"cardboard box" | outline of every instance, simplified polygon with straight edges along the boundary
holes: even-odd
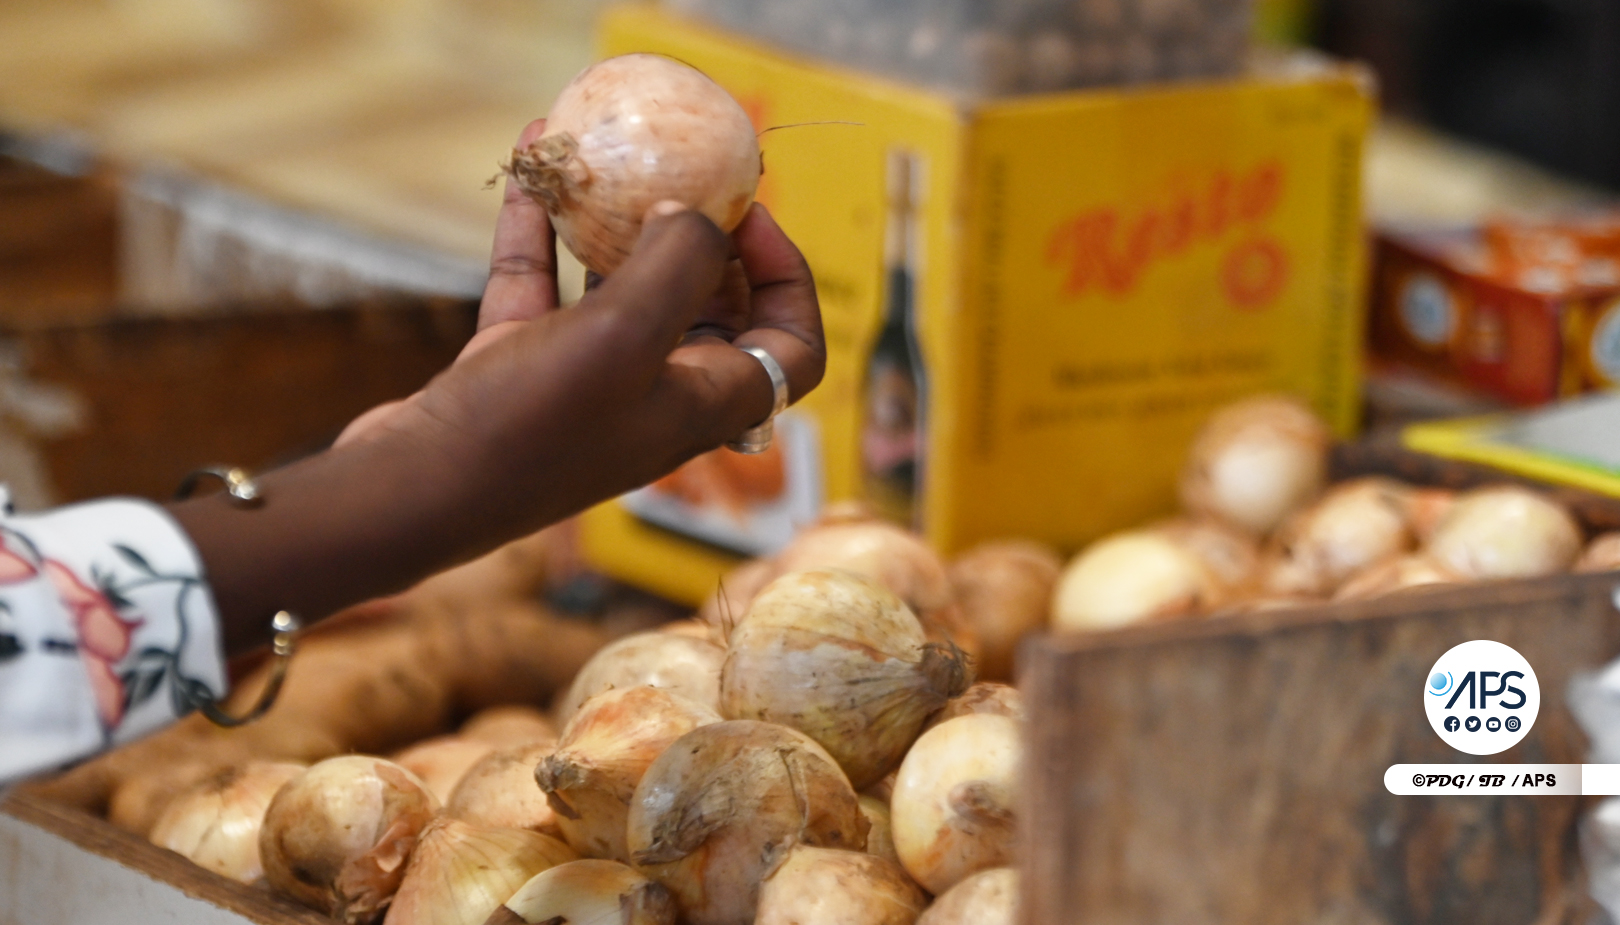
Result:
[[[1371,349],[1375,355],[1519,405],[1537,405],[1590,390],[1613,387],[1620,379],[1620,282],[1614,275],[1620,268],[1613,257],[1572,254],[1574,260],[1531,259],[1517,254],[1505,236],[1532,237],[1547,229],[1503,221],[1472,229],[1386,234],[1379,236],[1371,324]]]
[[[1373,108],[1365,78],[1351,69],[1318,66],[1228,82],[1030,97],[964,106],[943,96],[788,56],[652,8],[626,7],[606,15],[599,45],[604,55],[651,50],[702,68],[739,98],[759,128],[798,125],[763,136],[766,171],[759,195],[803,250],[816,274],[830,352],[826,381],[784,421],[779,470],[729,483],[767,487],[763,494],[720,490],[717,504],[685,479],[596,509],[587,519],[586,548],[598,566],[615,576],[680,600],[697,602],[741,553],[768,552],[826,501],[882,498],[862,461],[877,458],[863,398],[874,391],[870,359],[882,342],[897,269],[904,270],[912,305],[913,354],[923,369],[917,526],[946,554],[1000,535],[1034,537],[1066,549],[1172,510],[1174,476],[1197,425],[1218,405],[1259,390],[1284,390],[1304,396],[1343,434],[1353,429],[1357,409],[1364,262],[1360,197],[1362,143]],[[909,159],[909,184],[895,181],[897,154]],[[897,245],[895,215],[912,217]]]

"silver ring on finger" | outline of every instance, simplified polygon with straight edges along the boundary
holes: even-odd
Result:
[[[786,373],[772,355],[760,347],[742,347],[741,350],[757,359],[766,370],[773,389],[773,408],[764,421],[746,430],[736,438],[726,443],[726,447],[737,453],[752,455],[766,451],[772,444],[774,418],[787,408],[789,403],[789,387]]]

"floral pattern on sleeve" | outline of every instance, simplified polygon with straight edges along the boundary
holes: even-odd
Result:
[[[0,746],[0,782],[30,771],[52,767],[148,733],[189,712],[194,694],[224,695],[224,668],[215,613],[198,557],[185,536],[161,508],[142,501],[118,499],[64,508],[38,515],[0,514]]]

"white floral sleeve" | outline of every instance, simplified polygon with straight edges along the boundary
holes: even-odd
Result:
[[[0,783],[67,763],[155,731],[189,711],[191,691],[223,696],[226,684],[216,611],[198,556],[186,535],[160,506],[137,499],[112,499],[64,507],[38,514],[15,515],[0,487]]]

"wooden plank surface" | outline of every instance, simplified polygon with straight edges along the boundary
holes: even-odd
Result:
[[[1024,653],[1023,685],[1032,711],[1024,863],[1026,923],[1297,925],[1301,923],[1456,923],[1460,925],[1584,923],[1588,913],[1574,841],[1580,797],[1396,797],[1384,790],[1383,773],[1392,763],[1579,763],[1586,744],[1563,700],[1572,675],[1599,667],[1620,650],[1615,577],[1598,575],[1485,585],[1401,595],[1368,602],[1031,641]],[[1539,717],[1527,739],[1501,755],[1481,759],[1454,751],[1433,732],[1424,712],[1422,688],[1431,665],[1448,648],[1471,639],[1495,639],[1519,650],[1537,672],[1543,698]]]
[[[40,925],[58,923],[121,925],[132,922],[166,922],[181,925],[330,925],[330,919],[260,889],[223,878],[145,840],[84,813],[14,792],[0,802],[0,925]]]

